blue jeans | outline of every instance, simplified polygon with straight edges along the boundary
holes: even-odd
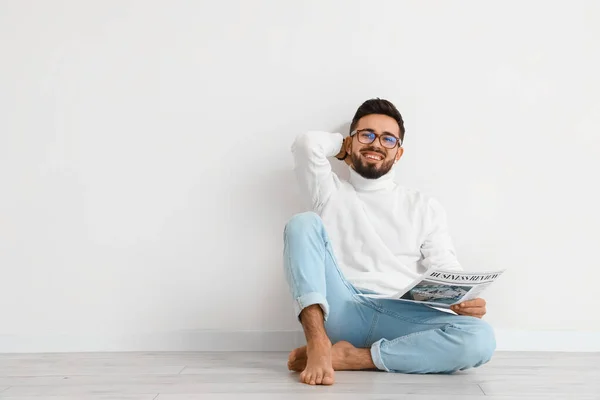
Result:
[[[321,219],[316,213],[306,212],[294,216],[286,225],[284,235],[284,263],[286,276],[294,301],[297,317],[305,307],[317,304],[323,309],[326,332],[333,343],[344,340],[359,348],[370,348],[372,359],[378,370],[407,373],[449,373],[479,366],[490,360],[495,349],[495,340],[493,330],[490,325],[478,318],[454,315],[419,304],[381,299],[373,299],[357,296],[360,292],[344,278],[337,265],[329,239]]]

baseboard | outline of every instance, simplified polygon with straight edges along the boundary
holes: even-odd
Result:
[[[181,331],[175,332],[122,335],[73,336],[69,335],[46,335],[42,336],[20,335],[0,335],[0,353],[63,352],[180,351],[287,351],[304,343],[304,334],[299,331]],[[497,351],[553,351],[576,352],[600,352],[600,332],[560,331],[529,331],[496,329]]]
[[[497,347],[498,351],[551,351],[574,352],[600,352],[600,331],[532,331],[518,330],[496,329]]]
[[[286,351],[304,344],[304,336],[302,331],[231,331],[197,330],[195,331],[182,331],[155,333],[146,333],[119,335],[77,335],[53,334],[36,336],[32,335],[0,335],[0,353],[72,352],[110,352],[133,351]]]

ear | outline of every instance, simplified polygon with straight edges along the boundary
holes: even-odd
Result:
[[[347,154],[351,154],[352,142],[353,137],[349,136],[345,138],[344,145],[345,150]]]
[[[404,148],[403,147],[399,147],[396,155],[394,163],[397,163],[400,159],[402,156],[404,152]]]

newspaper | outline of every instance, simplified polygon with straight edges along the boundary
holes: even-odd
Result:
[[[476,273],[461,271],[438,269],[427,271],[424,275],[419,277],[402,291],[392,295],[370,294],[359,294],[362,296],[381,299],[388,299],[406,301],[429,305],[434,307],[449,308],[453,305],[472,299],[480,297],[481,292],[496,280],[504,271],[482,272]]]

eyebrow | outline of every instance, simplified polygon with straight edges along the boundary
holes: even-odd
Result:
[[[400,139],[400,137],[395,135],[392,133],[387,131],[383,131],[382,135],[383,134],[386,134],[391,135],[398,139]],[[375,132],[375,129],[371,128],[363,128],[359,130],[367,130]]]

